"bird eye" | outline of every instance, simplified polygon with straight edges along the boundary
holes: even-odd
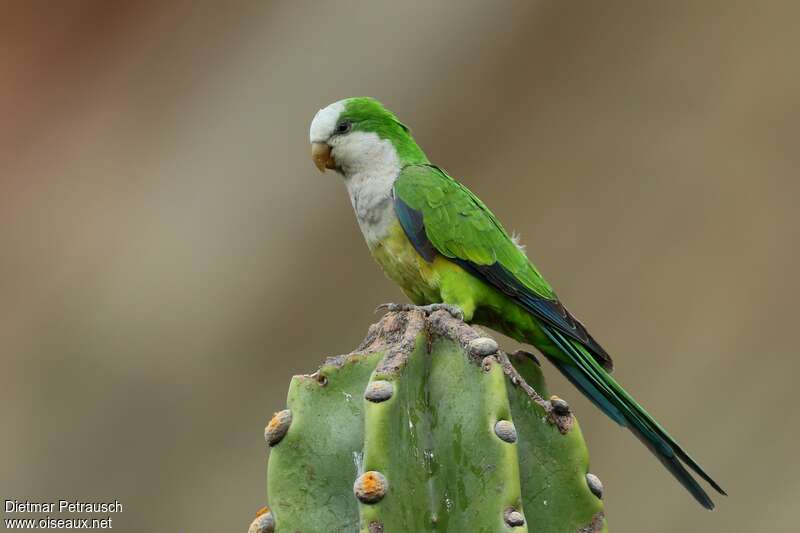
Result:
[[[343,134],[349,132],[352,126],[352,122],[348,120],[344,120],[337,125],[335,129],[335,133],[338,134]]]

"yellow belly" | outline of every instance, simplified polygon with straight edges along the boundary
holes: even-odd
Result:
[[[503,294],[467,272],[460,266],[443,256],[437,254],[431,264],[418,254],[406,236],[399,222],[391,225],[387,237],[371,247],[372,254],[389,278],[398,284],[414,304],[421,305],[442,302],[456,305],[462,310],[467,321],[474,319],[478,323],[494,328],[519,340],[526,340],[528,333],[538,331],[531,315]]]
[[[542,347],[546,350],[550,347],[534,316],[499,291],[465,271],[462,267],[438,254],[430,264],[417,253],[399,223],[395,222],[391,227],[387,237],[371,247],[372,254],[389,278],[398,284],[413,303],[420,305],[442,302],[457,305],[463,312],[466,320],[490,327],[519,341]]]
[[[414,303],[419,305],[443,301],[440,293],[441,279],[441,269],[449,267],[443,263],[453,264],[438,256],[434,259],[433,263],[427,263],[416,251],[406,236],[399,222],[395,222],[390,228],[388,236],[371,248],[372,255],[381,266],[387,276],[401,287],[404,292]]]

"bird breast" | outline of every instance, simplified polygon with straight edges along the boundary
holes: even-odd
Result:
[[[397,220],[392,201],[392,189],[396,174],[392,176],[387,173],[371,174],[364,173],[348,177],[346,181],[352,205],[360,228],[368,245],[371,249],[388,236],[390,226]]]

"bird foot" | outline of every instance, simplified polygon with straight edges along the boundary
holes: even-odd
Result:
[[[454,318],[461,321],[464,321],[464,314],[460,307],[452,304],[441,303],[437,303],[421,306],[410,304],[384,303],[376,307],[375,311],[404,312],[415,310],[419,310],[428,315],[440,310],[443,310],[447,312]]]

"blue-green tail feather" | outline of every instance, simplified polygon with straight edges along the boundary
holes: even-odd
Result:
[[[543,330],[550,339],[569,359],[570,363],[548,356],[550,360],[559,370],[570,381],[602,411],[617,423],[629,429],[659,460],[676,479],[707,509],[714,509],[714,504],[707,494],[685,467],[684,463],[721,494],[727,494],[677,443],[595,360],[577,341],[566,338],[559,330],[543,324]]]

